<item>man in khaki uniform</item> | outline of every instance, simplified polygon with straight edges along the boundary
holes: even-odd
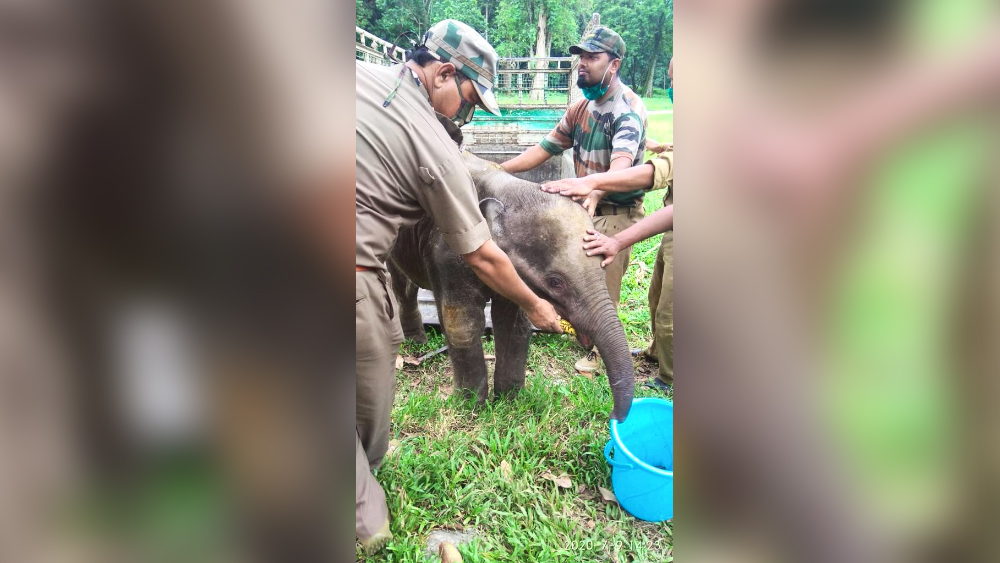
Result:
[[[673,212],[672,206],[673,164],[672,146],[661,145],[663,149],[659,156],[649,160],[643,165],[618,171],[595,174],[581,178],[565,179],[543,184],[542,189],[576,199],[586,197],[595,190],[609,191],[652,190],[667,188],[663,202],[664,208],[611,237],[596,231],[589,232],[584,239],[589,255],[602,254],[606,257],[601,266],[610,265],[623,250],[656,234],[664,233],[657,256],[648,297],[649,301],[653,340],[645,354],[658,360],[658,377],[650,383],[653,387],[665,390],[672,386],[673,378],[672,258]]]
[[[606,27],[598,26],[582,38],[580,44],[570,47],[570,53],[580,55],[578,82],[585,99],[571,105],[559,123],[543,141],[502,165],[506,171],[514,173],[532,169],[567,150],[572,149],[576,177],[624,169],[641,164],[645,150],[646,110],[641,98],[618,78],[621,59],[625,53],[625,43],[618,33]],[[639,221],[644,215],[641,188],[626,191],[593,191],[582,202],[593,218],[597,229],[610,237]],[[629,263],[629,249],[625,249],[606,269],[606,283],[613,303],[617,306],[620,300],[621,282]],[[595,348],[575,365],[580,372],[593,372],[599,367],[599,357]]]
[[[356,503],[356,535],[366,552],[379,549],[390,539],[389,516],[384,493],[371,471],[379,466],[387,448],[395,378],[394,359],[403,335],[395,318],[397,309],[384,263],[400,229],[429,213],[452,249],[464,258],[487,285],[522,307],[536,327],[560,333],[559,319],[551,304],[535,295],[521,280],[504,252],[491,239],[489,230],[480,210],[476,191],[455,141],[461,134],[457,128],[470,119],[477,105],[495,114],[500,114],[492,89],[496,75],[497,53],[476,31],[461,22],[446,20],[433,26],[405,64],[388,67],[356,62]]]
[[[658,362],[657,378],[660,385],[654,380],[653,385],[662,389],[672,386],[673,380],[673,268],[672,260],[673,252],[673,228],[663,233],[655,264],[648,296],[651,320],[652,340],[645,353]],[[667,188],[663,201],[663,207],[672,206],[673,188],[673,151],[662,152],[660,157],[646,161],[654,166],[654,178],[651,190]]]

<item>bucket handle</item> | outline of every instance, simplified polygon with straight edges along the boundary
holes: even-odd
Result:
[[[609,439],[604,449],[604,456],[606,460],[611,466],[615,467],[619,467],[625,469],[632,469],[633,466],[631,464],[617,461],[613,460],[610,455],[612,446],[613,444],[613,440]]]

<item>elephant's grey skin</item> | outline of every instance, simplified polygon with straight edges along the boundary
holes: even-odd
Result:
[[[464,152],[464,158],[475,183],[494,241],[506,252],[523,280],[540,296],[550,301],[562,317],[574,325],[582,345],[596,344],[605,363],[614,400],[613,418],[625,420],[634,394],[634,368],[623,329],[608,292],[599,257],[588,257],[583,249],[583,234],[594,225],[582,207],[568,198],[540,191],[538,185],[509,175],[496,164]],[[429,217],[401,231],[390,254],[389,266],[400,307],[400,317],[405,336],[418,341],[426,341],[416,298],[417,286],[433,291],[453,367],[456,388],[473,394],[481,401],[487,399],[488,377],[480,338],[485,328],[485,304],[492,298],[492,317],[496,348],[494,395],[513,393],[524,386],[526,360],[531,327],[526,315],[517,305],[497,295],[481,281],[459,255],[451,251]]]

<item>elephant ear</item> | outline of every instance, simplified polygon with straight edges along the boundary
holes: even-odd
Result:
[[[496,198],[488,197],[481,200],[479,204],[482,213],[490,227],[491,232],[495,234],[499,234],[501,230],[500,219],[505,210],[505,205]]]

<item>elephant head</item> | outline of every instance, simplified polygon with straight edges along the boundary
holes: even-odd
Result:
[[[541,191],[538,184],[519,179],[503,171],[498,165],[465,152],[464,157],[478,191],[484,216],[488,221],[494,240],[508,255],[521,277],[535,293],[551,302],[559,314],[575,327],[579,341],[586,347],[596,345],[604,361],[614,401],[613,418],[623,422],[629,411],[634,393],[634,368],[626,337],[617,313],[617,304],[611,302],[599,256],[588,257],[583,248],[583,235],[593,224],[586,211],[571,199]]]

